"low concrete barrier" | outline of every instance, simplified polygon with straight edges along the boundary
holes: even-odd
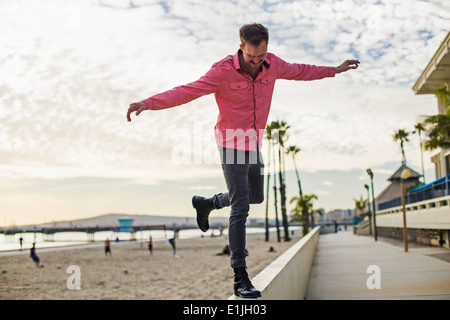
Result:
[[[307,287],[311,268],[315,254],[319,237],[320,226],[317,226],[280,256],[251,280],[256,289],[261,290],[262,297],[258,299],[267,300],[303,300]],[[227,300],[245,300],[233,295]]]

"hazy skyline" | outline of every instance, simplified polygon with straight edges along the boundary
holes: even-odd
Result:
[[[218,112],[213,96],[209,95],[177,108],[154,112],[146,111],[129,123],[125,120],[129,103],[198,79],[216,62],[237,51],[239,45],[238,30],[243,23],[259,22],[268,27],[270,33],[269,50],[289,62],[336,66],[348,58],[362,61],[358,70],[337,75],[333,78],[310,82],[277,81],[269,120],[284,120],[291,126],[288,145],[294,144],[302,149],[297,162],[305,192],[319,195],[314,207],[328,210],[354,208],[353,198],[366,197],[364,185],[370,182],[365,170],[370,167],[375,175],[375,192],[379,193],[388,185],[386,180],[401,164],[400,145],[392,140],[393,131],[403,128],[411,132],[422,115],[437,114],[437,103],[434,95],[416,96],[411,88],[448,32],[450,5],[449,1],[312,1],[210,1],[188,0],[146,1],[10,1],[0,2],[0,225],[36,223],[81,218],[108,213],[194,215],[189,198],[195,193],[207,195],[225,191],[221,168],[214,160],[217,156],[213,130]],[[411,136],[405,148],[408,165],[421,173],[419,141],[417,136]],[[296,174],[289,172],[287,181],[288,199],[297,194]],[[428,183],[434,179],[434,168],[429,158],[437,152],[424,152]],[[263,217],[265,205],[259,205],[249,214]],[[191,159],[191,163],[180,163],[180,148],[184,159]],[[287,156],[286,165],[292,170],[292,160]],[[262,151],[267,159],[266,142]]]

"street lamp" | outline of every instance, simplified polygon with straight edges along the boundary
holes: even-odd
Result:
[[[401,183],[402,199],[403,219],[403,233],[404,251],[407,252],[408,250],[407,232],[406,219],[406,207],[405,190],[404,181],[405,181],[411,176],[411,172],[410,169],[405,168],[401,173]]]
[[[373,172],[370,170],[372,169],[368,169],[366,170],[371,180],[372,196],[373,215],[374,237],[375,241],[377,241],[377,236],[376,219],[375,201],[374,195],[373,180]]]
[[[372,220],[370,206],[370,200],[369,191],[369,187],[366,183],[364,186],[366,188],[368,197],[368,207],[369,223],[369,234],[372,235]]]

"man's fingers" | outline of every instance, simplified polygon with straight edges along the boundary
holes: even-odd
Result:
[[[130,121],[131,121],[131,117],[130,116],[132,111],[131,110],[131,104],[127,112],[127,120]]]
[[[146,109],[145,108],[145,107],[141,105],[140,105],[137,110],[136,112],[136,116],[137,116]]]
[[[357,69],[360,62],[357,60],[345,60],[342,64],[337,67],[336,68],[336,73],[341,73],[347,71],[351,69]]]
[[[136,105],[137,104],[133,103],[132,104],[131,103],[127,112],[127,120],[130,121],[131,121],[131,113],[135,111],[136,111]]]
[[[347,60],[347,67],[350,69],[357,69],[359,65],[360,62],[357,60]]]
[[[134,103],[130,104],[130,106],[127,113],[127,120],[130,121],[131,121],[131,113],[136,112],[136,116],[138,116],[142,111],[146,110],[146,108],[145,104],[141,102],[136,102],[138,103]]]

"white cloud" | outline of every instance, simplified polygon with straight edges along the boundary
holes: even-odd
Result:
[[[348,58],[357,57],[362,62],[358,70],[338,75],[333,79],[302,83],[283,81],[277,83],[269,120],[286,119],[292,127],[289,144],[295,144],[302,148],[298,160],[305,171],[364,169],[400,159],[398,147],[391,137],[393,131],[401,127],[412,128],[419,115],[433,113],[437,110],[435,98],[431,96],[415,96],[410,89],[449,30],[450,6],[449,1],[367,1],[321,1],[307,0],[299,2],[271,1],[203,1],[171,0],[156,3],[152,1],[123,1],[3,1],[0,5],[0,103],[0,178],[21,177],[65,178],[77,176],[130,177],[141,183],[156,183],[160,181],[221,176],[221,170],[214,162],[204,166],[174,165],[173,152],[178,143],[173,136],[179,128],[195,139],[194,128],[201,120],[204,142],[201,150],[210,160],[217,156],[213,140],[213,129],[218,113],[213,96],[207,96],[178,108],[156,112],[145,112],[130,123],[126,123],[125,114],[129,103],[197,79],[204,74],[213,63],[236,51],[239,43],[238,29],[242,24],[255,21],[264,23],[270,30],[270,50],[290,62],[335,65]],[[414,164],[419,164],[419,151],[411,141],[407,146],[407,157]]]
[[[315,190],[313,194],[316,194],[318,196],[326,196],[330,195],[330,192],[329,191],[321,190]]]

